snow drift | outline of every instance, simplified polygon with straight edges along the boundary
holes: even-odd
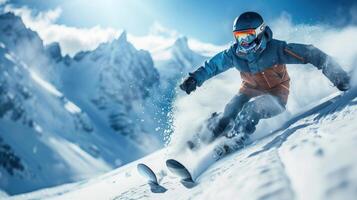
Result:
[[[10,199],[31,199],[35,198],[48,199],[229,199],[233,197],[239,199],[342,199],[351,200],[357,198],[357,162],[351,153],[357,150],[356,118],[357,106],[357,89],[355,88],[343,94],[337,93],[309,107],[303,109],[304,111],[290,118],[277,130],[271,134],[256,141],[242,150],[234,153],[220,160],[212,166],[197,179],[199,185],[189,190],[181,185],[178,178],[169,173],[165,168],[164,163],[170,149],[164,149],[109,173],[90,180],[54,188],[42,190],[29,194],[16,196]],[[145,179],[138,174],[135,166],[139,163],[144,163],[152,167],[158,176],[160,184],[168,190],[164,193],[158,194],[151,193],[149,185],[145,183]]]

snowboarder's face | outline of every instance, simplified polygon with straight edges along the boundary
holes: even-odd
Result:
[[[233,33],[235,39],[238,45],[238,48],[239,52],[246,54],[250,53],[254,53],[254,52],[260,45],[260,41],[262,34],[265,29],[265,25],[264,23],[255,29],[251,29],[235,31]]]
[[[237,50],[237,54],[252,57],[252,56],[255,57],[256,52],[261,49],[262,45],[263,35],[265,28],[266,27],[264,23],[259,26],[259,27],[255,29],[251,29],[235,31],[233,33],[235,39],[238,45]],[[251,59],[247,59],[250,60],[254,58],[252,58]]]

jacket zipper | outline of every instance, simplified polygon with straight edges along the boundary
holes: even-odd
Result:
[[[264,72],[261,73],[262,75],[269,87],[271,90],[271,86],[268,81],[266,77]]]

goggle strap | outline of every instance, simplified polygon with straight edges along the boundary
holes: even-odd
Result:
[[[264,31],[266,26],[264,22],[260,25],[260,26],[255,29],[256,35],[257,36]]]

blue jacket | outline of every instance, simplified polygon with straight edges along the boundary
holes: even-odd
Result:
[[[319,49],[311,45],[291,43],[287,43],[284,41],[273,39],[271,33],[267,35],[268,41],[265,49],[254,61],[250,62],[236,54],[237,44],[233,44],[227,49],[217,54],[213,57],[205,62],[203,66],[202,66],[192,73],[198,84],[200,86],[207,80],[216,75],[234,67],[241,72],[247,72],[255,74],[263,71],[277,64],[304,64],[309,63],[322,70],[323,74],[336,86],[343,78],[348,77],[347,73],[329,56]]]

